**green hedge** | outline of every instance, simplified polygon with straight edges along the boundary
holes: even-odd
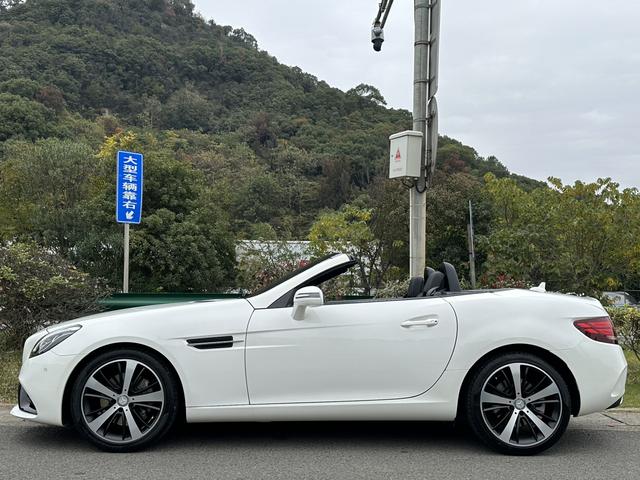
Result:
[[[608,313],[613,322],[621,345],[627,350],[631,352],[640,360],[640,309],[631,306],[615,307],[605,307]]]
[[[58,322],[68,320],[101,310],[97,301],[110,293],[101,283],[82,272],[61,256],[50,250],[31,243],[15,243],[0,247],[0,324],[1,342],[7,348],[15,347],[19,348],[27,337],[39,329]]]

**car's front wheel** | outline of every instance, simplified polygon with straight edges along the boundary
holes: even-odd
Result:
[[[491,359],[484,363],[471,379],[467,390],[466,405],[467,420],[475,434],[489,446],[502,453],[520,455],[529,455],[541,452],[556,443],[567,428],[571,413],[571,402],[569,389],[566,382],[555,368],[543,359],[528,353],[509,353]]]
[[[89,440],[101,449],[114,452],[125,452],[143,448],[160,439],[172,426],[176,420],[179,403],[178,387],[169,367],[155,357],[144,352],[130,349],[120,349],[104,353],[91,360],[77,375],[71,393],[71,412],[74,425]]]

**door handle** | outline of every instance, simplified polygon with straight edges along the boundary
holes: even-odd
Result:
[[[438,325],[438,319],[425,319],[407,320],[400,325],[405,328],[417,327],[418,326],[432,327]]]

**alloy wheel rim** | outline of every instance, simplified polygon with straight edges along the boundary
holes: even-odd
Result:
[[[484,383],[480,396],[480,408],[484,422],[494,436],[504,443],[518,447],[531,447],[544,442],[553,435],[560,423],[563,405],[561,393],[555,381],[543,369],[527,363],[510,363],[495,370]]]
[[[88,428],[98,437],[111,443],[132,443],[149,434],[157,423],[163,411],[165,402],[164,389],[158,375],[147,365],[134,359],[118,359],[104,364],[93,372],[85,383],[82,394],[81,407],[84,420]]]

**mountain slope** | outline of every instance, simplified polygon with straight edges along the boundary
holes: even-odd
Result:
[[[387,242],[385,252],[401,272],[406,268],[407,192],[399,181],[386,181],[389,135],[412,127],[408,111],[387,108],[377,88],[361,84],[344,93],[295,67],[285,66],[259,48],[255,39],[245,31],[201,19],[189,0],[14,0],[11,8],[0,7],[0,180],[0,240],[32,239],[69,257],[87,271],[118,285],[121,232],[113,220],[115,150],[127,149],[145,152],[145,198],[142,224],[134,229],[132,266],[139,289],[204,290],[233,282],[235,240],[242,238],[304,239],[323,210],[339,210],[346,204],[376,212],[377,236]],[[510,176],[509,172],[495,157],[481,158],[473,148],[447,137],[441,137],[435,186],[429,192],[429,251],[435,264],[444,258],[464,262],[466,255],[466,211],[469,198],[478,204],[476,228],[480,235],[488,224],[488,209],[482,207],[482,175]],[[540,183],[523,177],[514,177],[518,183],[531,189]]]
[[[387,135],[411,126],[409,111],[386,109],[374,87],[363,86],[345,93],[294,67],[284,66],[267,53],[258,49],[256,40],[243,30],[208,22],[194,12],[194,5],[187,0],[29,0],[0,13],[0,91],[15,93],[15,82],[30,81],[27,96],[49,100],[89,119],[106,112],[116,115],[124,124],[163,129],[188,129],[217,134],[239,131],[260,156],[259,147],[274,147],[278,139],[291,141],[301,148],[315,153],[351,157],[349,178],[357,188],[366,187],[372,178],[383,170]],[[459,156],[463,163],[453,169],[495,170],[492,165],[482,168],[483,160],[473,151]],[[247,138],[247,130],[251,130],[255,138]],[[507,175],[506,169],[499,168],[499,174]]]

